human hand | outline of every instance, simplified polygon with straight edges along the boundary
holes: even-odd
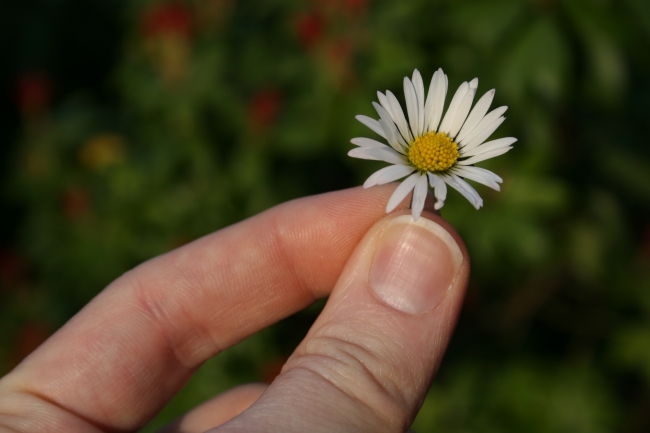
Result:
[[[415,224],[407,210],[402,210],[383,218],[385,203],[396,186],[390,185],[364,190],[357,188],[292,201],[146,262],[116,280],[0,382],[0,432],[121,432],[137,430],[148,422],[183,385],[204,361],[252,334],[330,294],[327,305],[272,385],[245,385],[221,395],[188,413],[164,431],[189,433],[209,430],[213,433],[256,432],[404,432],[411,423],[425,395],[454,328],[469,275],[469,257],[458,235],[439,217],[427,211]]]

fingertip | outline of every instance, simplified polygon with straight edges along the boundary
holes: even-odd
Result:
[[[450,224],[439,216],[427,210],[415,223],[409,210],[403,209],[385,217],[370,228],[348,261],[325,308],[304,340],[286,364],[282,373],[262,399],[239,421],[238,426],[274,423],[278,431],[302,431],[295,423],[307,419],[322,426],[324,431],[403,431],[412,421],[443,355],[454,328],[467,282],[467,252],[460,237]],[[276,416],[278,407],[299,416]],[[331,417],[331,413],[346,414],[338,418]]]
[[[383,231],[377,243],[369,274],[369,286],[380,301],[404,313],[418,315],[435,308],[442,300],[454,284],[464,259],[462,252],[456,241],[446,229],[431,218],[426,217],[416,220],[407,215],[400,215],[390,220]]]
[[[455,228],[447,220],[442,217],[440,210],[431,211],[430,209],[426,209],[422,216],[434,222],[444,228],[454,240],[458,246],[464,258],[463,263],[464,267],[469,267],[469,261],[470,257],[467,249],[462,238]]]
[[[158,432],[160,433],[201,433],[218,426],[227,422],[247,409],[266,391],[269,385],[260,383],[251,383],[249,384],[241,385],[223,393],[207,401],[193,409],[169,425]]]

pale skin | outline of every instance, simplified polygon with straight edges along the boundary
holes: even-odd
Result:
[[[384,303],[369,289],[368,276],[376,239],[395,215],[409,214],[407,199],[393,215],[385,216],[385,205],[396,185],[384,185],[365,190],[357,188],[291,201],[144,263],[115,280],[53,336],[0,381],[0,433],[35,432],[134,432],[147,423],[180,389],[204,361],[254,333],[310,305],[319,298],[330,296],[326,307],[272,385],[253,384],[240,386],[199,406],[165,429],[167,433],[297,432],[405,432],[415,417],[451,337],[469,277],[469,258],[461,240],[449,224],[431,212],[434,202],[428,199],[423,215],[447,230],[462,251],[462,263],[453,283],[436,306],[420,314],[407,314]]]

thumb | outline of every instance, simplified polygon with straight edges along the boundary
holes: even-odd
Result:
[[[371,228],[348,261],[325,308],[306,337],[286,364],[282,373],[254,405],[237,417],[211,432],[387,432],[404,433],[412,422],[424,398],[453,331],[469,275],[469,258],[460,238],[445,221],[426,211],[417,221],[402,213],[388,216]]]

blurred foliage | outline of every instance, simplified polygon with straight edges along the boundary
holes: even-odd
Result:
[[[426,78],[441,66],[450,77],[450,89],[478,75],[482,92],[496,87],[496,104],[509,106],[510,116],[498,134],[520,138],[513,152],[482,164],[505,178],[501,194],[477,187],[486,204],[478,213],[455,191],[442,212],[464,237],[472,257],[472,281],[458,331],[413,428],[419,432],[646,432],[650,430],[650,154],[647,140],[650,58],[650,3],[644,0],[403,0],[293,0],[199,0],[172,3],[154,0],[140,0],[111,6],[122,16],[121,49],[103,91],[75,91],[54,99],[55,78],[49,71],[24,71],[15,81],[16,102],[22,121],[3,196],[21,209],[14,243],[0,253],[0,324],[5,331],[0,344],[0,371],[7,371],[108,283],[134,265],[288,199],[358,185],[378,166],[346,158],[350,138],[370,134],[353,115],[374,115],[371,104],[377,90],[391,89],[400,95],[402,78],[418,68]],[[181,393],[144,431],[152,431],[197,403],[241,381],[270,380],[323,305],[318,304],[208,361]],[[102,17],[84,18],[86,27]]]

